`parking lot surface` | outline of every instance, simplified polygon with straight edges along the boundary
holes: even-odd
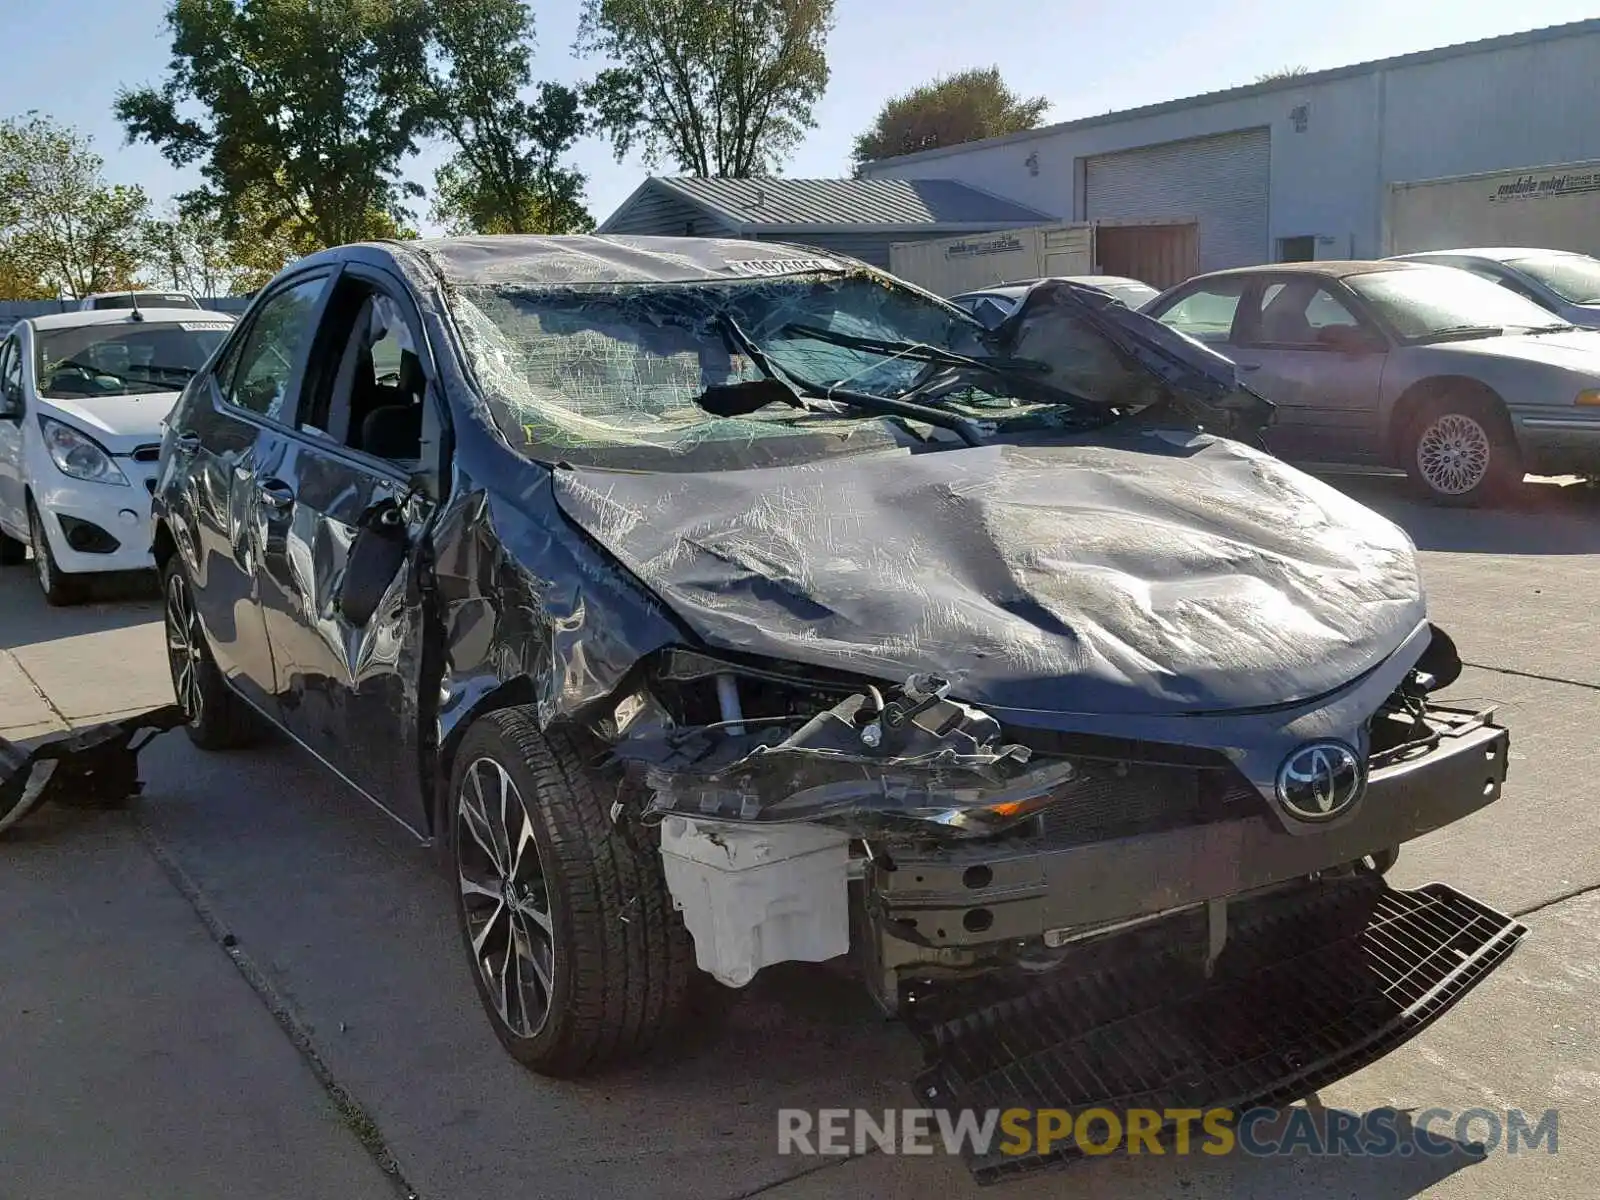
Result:
[[[178,733],[157,740],[142,755],[146,792],[126,814],[48,814],[0,847],[0,1197],[361,1196],[413,1192],[423,1197],[648,1195],[654,1197],[968,1196],[979,1192],[958,1161],[873,1154],[823,1159],[777,1155],[778,1108],[904,1107],[918,1054],[908,1034],[876,1016],[859,985],[831,965],[765,971],[721,1023],[635,1068],[586,1083],[554,1083],[528,1074],[503,1054],[479,1012],[450,907],[449,885],[413,838],[284,741],[225,755],[201,755]],[[1600,692],[1600,493],[1538,485],[1514,511],[1460,512],[1413,506],[1388,478],[1335,477],[1334,481],[1404,524],[1421,549],[1433,618],[1451,633],[1470,665],[1449,696],[1498,702],[1513,734],[1511,776],[1501,802],[1405,850],[1392,878],[1404,887],[1440,879],[1523,919],[1533,932],[1505,967],[1414,1042],[1320,1096],[1344,1109],[1560,1109],[1558,1153],[1457,1150],[1440,1158],[1107,1157],[987,1190],[994,1197],[1549,1197],[1592,1194],[1600,1169],[1600,1038],[1593,1015],[1600,984]],[[169,700],[157,600],[130,588],[74,610],[46,610],[27,569],[0,572],[0,734],[15,741]]]

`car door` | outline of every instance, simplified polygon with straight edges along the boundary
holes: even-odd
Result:
[[[264,448],[273,444],[273,427],[292,417],[300,364],[307,352],[331,271],[324,269],[286,278],[274,285],[238,326],[221,355],[169,418],[172,462],[164,466],[162,487],[172,487],[183,499],[173,510],[185,527],[177,536],[191,571],[195,603],[218,667],[239,692],[268,712],[273,711],[276,682],[257,579],[257,565],[265,552],[270,506],[260,490],[257,463]]]
[[[1234,357],[1233,333],[1238,312],[1248,284],[1247,278],[1242,276],[1218,276],[1195,281],[1151,304],[1147,314],[1230,358]]]
[[[23,466],[23,444],[25,411],[20,333],[14,329],[0,346],[0,528],[19,541],[25,541],[28,535],[24,504],[26,483]]]
[[[1321,278],[1303,275],[1257,277],[1244,300],[1234,329],[1232,354],[1250,386],[1279,406],[1277,416],[1267,436],[1267,446],[1284,459],[1308,461],[1361,462],[1380,460],[1384,453],[1378,418],[1382,375],[1387,356],[1388,340],[1361,312],[1359,303]]]
[[[277,712],[283,727],[372,800],[420,835],[428,828],[427,800],[421,787],[419,693],[425,618],[418,589],[426,533],[434,508],[433,488],[418,484],[419,476],[442,479],[442,469],[423,470],[423,443],[438,447],[443,408],[428,394],[433,371],[422,337],[420,320],[403,282],[374,267],[348,263],[336,281],[303,372],[294,429],[273,432],[254,466],[268,535],[256,571],[278,683]]]

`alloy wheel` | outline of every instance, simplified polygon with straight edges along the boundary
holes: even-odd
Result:
[[[202,684],[203,646],[201,624],[184,576],[175,570],[168,579],[165,618],[168,657],[175,697],[191,725],[198,725],[202,717],[204,704]]]
[[[530,817],[514,781],[499,763],[486,757],[475,760],[464,773],[456,807],[455,856],[471,952],[490,1000],[507,1030],[519,1038],[532,1038],[543,1028],[550,1012],[556,967],[555,937],[549,897]]]
[[[1428,486],[1442,495],[1459,496],[1470,492],[1481,484],[1488,475],[1492,450],[1490,439],[1483,425],[1473,418],[1459,412],[1447,412],[1439,416],[1423,430],[1417,442],[1416,457],[1418,472]]]

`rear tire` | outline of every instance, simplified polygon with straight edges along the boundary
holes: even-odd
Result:
[[[35,563],[35,574],[48,605],[55,607],[68,606],[77,602],[81,594],[79,581],[63,574],[51,551],[42,516],[30,499],[28,506],[28,513],[32,551]]]
[[[566,1079],[591,1074],[613,1062],[642,1053],[680,1022],[690,1005],[694,963],[692,941],[670,899],[654,841],[633,838],[609,816],[618,781],[592,768],[593,748],[568,730],[541,732],[529,708],[510,708],[493,712],[471,725],[456,754],[451,778],[448,828],[456,877],[458,922],[480,1000],[500,1042],[513,1057],[539,1074]]]
[[[1466,392],[1445,393],[1422,402],[1410,415],[1402,442],[1405,468],[1419,494],[1441,506],[1468,507],[1505,502],[1514,495],[1524,476],[1523,462],[1514,433],[1504,411],[1494,399]]]
[[[229,689],[212,657],[194,605],[192,589],[179,557],[173,554],[162,571],[165,637],[175,698],[187,717],[185,732],[197,747],[210,751],[241,747],[255,740],[259,730],[255,713]]]

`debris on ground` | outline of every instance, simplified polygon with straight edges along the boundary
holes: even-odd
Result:
[[[185,724],[186,718],[180,706],[169,704],[135,715],[82,728],[41,740],[29,749],[0,737],[0,835],[49,801],[80,808],[113,808],[138,795],[143,785],[138,776],[138,753],[154,736]]]

